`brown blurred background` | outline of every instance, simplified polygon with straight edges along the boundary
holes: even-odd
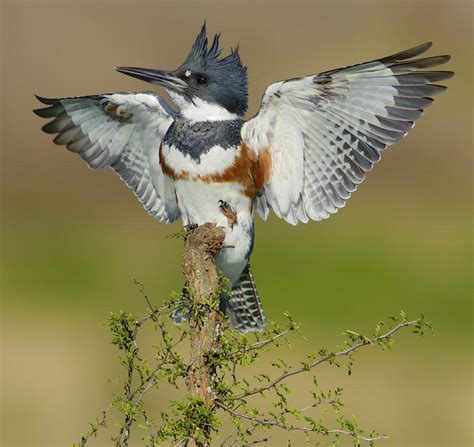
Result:
[[[142,280],[156,304],[181,286],[181,242],[164,236],[179,229],[179,223],[169,226],[153,221],[123,184],[110,172],[93,172],[39,130],[44,123],[30,111],[39,106],[32,94],[54,97],[118,91],[150,90],[151,86],[113,72],[115,65],[175,67],[184,59],[205,18],[209,33],[222,31],[222,43],[227,49],[239,42],[243,61],[249,66],[250,114],[255,113],[265,86],[277,80],[317,72],[384,56],[429,40],[436,42],[430,55],[450,53],[453,57],[447,68],[457,72],[446,93],[439,97],[408,137],[388,152],[344,209],[327,221],[292,227],[272,216],[267,223],[257,220],[253,269],[269,319],[281,320],[282,311],[289,310],[302,325],[310,341],[294,346],[294,358],[316,345],[335,346],[344,330],[368,331],[377,320],[402,309],[413,317],[422,312],[434,321],[436,335],[422,340],[402,335],[394,352],[386,354],[375,350],[361,354],[351,378],[327,369],[321,372],[321,380],[328,385],[341,383],[345,386],[346,415],[356,414],[362,426],[374,427],[391,435],[381,446],[468,446],[472,444],[472,9],[469,1],[435,1],[212,2],[19,1],[2,2],[2,80],[2,397],[1,442],[3,446],[65,446],[76,440],[117,389],[106,380],[122,374],[104,322],[110,310],[144,311],[144,306],[131,278]],[[286,445],[286,434],[274,432],[270,445]],[[92,445],[109,445],[103,438]],[[166,394],[157,406],[166,404]]]

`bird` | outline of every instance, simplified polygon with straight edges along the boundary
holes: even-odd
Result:
[[[220,33],[208,40],[205,22],[184,62],[175,70],[123,66],[115,67],[116,71],[165,89],[174,107],[155,91],[117,92],[55,99],[36,96],[43,106],[33,111],[39,116],[51,120],[41,129],[48,134],[56,134],[54,142],[79,155],[91,169],[111,168],[133,191],[150,215],[159,221],[170,223],[181,217],[184,226],[195,226],[210,222],[223,228],[225,233],[224,247],[216,256],[216,266],[228,280],[232,293],[222,293],[219,304],[234,329],[243,332],[264,330],[267,321],[249,264],[254,244],[254,214],[266,220],[270,211],[290,224],[326,219],[341,209],[380,158],[383,151],[406,136],[436,96],[447,88],[435,83],[450,78],[454,72],[425,70],[447,62],[450,55],[416,58],[432,47],[431,42],[371,61],[272,83],[263,94],[258,112],[248,120],[244,118],[248,105],[248,74],[236,46],[224,57],[219,43]]]

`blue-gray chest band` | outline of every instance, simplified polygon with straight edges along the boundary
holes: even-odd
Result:
[[[169,128],[163,142],[169,146],[174,146],[184,154],[188,154],[199,163],[201,155],[209,151],[212,147],[217,146],[227,149],[240,145],[241,139],[240,130],[243,124],[243,120],[237,119],[236,120],[218,121],[206,121],[193,123],[184,121],[174,121]]]

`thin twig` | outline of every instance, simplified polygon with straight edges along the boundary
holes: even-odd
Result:
[[[277,339],[282,337],[289,333],[291,329],[288,329],[284,331],[279,333],[272,337],[267,339],[257,341],[246,347],[241,349],[240,351],[234,351],[229,353],[228,356],[231,356],[244,353],[249,352],[253,350],[260,349],[267,345],[272,343],[276,341]]]
[[[366,339],[344,350],[322,356],[310,364],[294,370],[284,372],[274,380],[266,385],[240,394],[234,397],[236,400],[260,393],[276,386],[280,382],[292,376],[306,372],[323,363],[327,362],[336,357],[346,356],[357,349],[367,345],[372,345],[384,339],[388,338],[403,327],[413,326],[419,322],[419,320],[414,320],[412,321],[399,323],[386,333],[382,335],[375,337],[372,339]]]
[[[268,437],[264,437],[266,438],[262,438],[243,445],[242,447],[248,447],[252,445],[260,444],[261,443],[268,442],[270,438]]]
[[[136,286],[137,284],[139,291],[146,301],[154,317],[158,309],[153,306],[150,301],[146,293],[145,294],[144,284],[134,278],[132,278]]]
[[[156,378],[156,376],[160,369],[168,363],[169,356],[172,354],[174,348],[180,344],[183,340],[185,336],[185,332],[183,332],[177,342],[167,348],[162,350],[165,352],[164,357],[160,363],[158,363],[145,380],[143,380],[141,384],[135,389],[131,395],[132,400],[145,386],[149,389],[148,383],[153,382]],[[141,398],[138,399],[141,400]]]
[[[328,399],[330,400],[320,400],[310,405],[304,407],[298,410],[301,413],[306,411],[310,409],[318,407],[319,405],[326,404],[331,405],[336,403],[337,401],[333,399]]]
[[[98,431],[98,427],[103,426],[105,426],[107,415],[107,414],[111,408],[112,408],[113,404],[110,404],[106,409],[102,411],[102,415],[101,419],[96,422],[96,424],[91,424],[91,427],[89,431],[86,435],[82,436],[79,445],[79,447],[84,447],[88,441],[92,436],[96,436],[96,435]]]
[[[370,442],[383,439],[388,439],[387,435],[383,435],[371,437],[360,435],[354,432],[340,429],[335,429],[323,430],[311,427],[290,425],[283,424],[274,419],[262,419],[243,413],[236,412],[222,404],[221,402],[217,401],[214,403],[219,407],[233,416],[242,419],[264,426],[273,426],[289,431],[301,431],[309,433],[312,432],[321,434],[327,436],[333,434],[339,434],[353,437]]]

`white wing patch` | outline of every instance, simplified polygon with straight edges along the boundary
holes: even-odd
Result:
[[[139,200],[152,216],[159,220],[170,222],[178,217],[179,213],[172,181],[164,176],[159,161],[159,147],[168,128],[173,121],[173,113],[161,97],[152,93],[130,93],[122,94],[115,93],[93,96],[55,99],[37,98],[50,107],[34,110],[41,117],[54,119],[42,128],[47,133],[57,134],[54,140],[55,144],[65,145],[70,151],[75,152],[93,169],[111,168],[132,189]]]
[[[446,87],[431,84],[431,82],[447,79],[454,73],[443,71],[419,71],[448,61],[450,56],[441,56],[415,60],[407,60],[426,51],[432,45],[428,43],[379,60],[301,78],[278,82],[269,86],[263,97],[259,112],[255,117],[244,124],[241,131],[243,142],[257,153],[269,148],[272,155],[272,174],[264,189],[264,198],[278,216],[293,224],[302,221],[325,219],[342,207],[365,175],[380,158],[380,152],[388,146],[400,140],[414,126],[414,122],[433,101],[430,97],[443,91]]]

